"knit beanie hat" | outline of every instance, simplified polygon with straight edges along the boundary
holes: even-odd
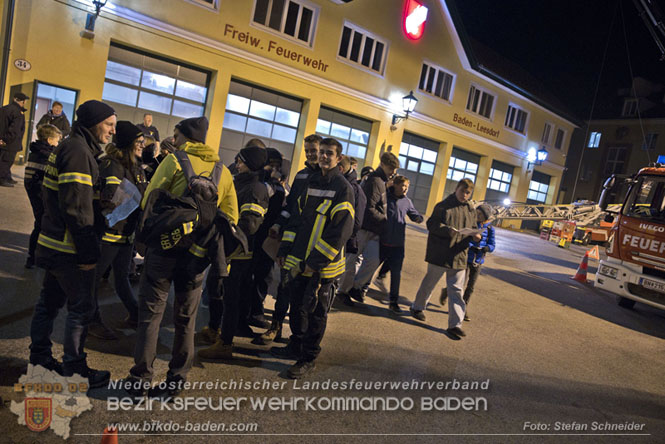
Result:
[[[262,169],[266,164],[268,156],[266,149],[255,146],[252,146],[241,149],[238,155],[239,159],[252,171],[258,171]]]
[[[116,114],[114,109],[110,106],[98,100],[90,100],[79,106],[80,107],[76,110],[77,122],[86,128],[91,128],[110,117]]]
[[[128,121],[118,121],[116,128],[116,133],[114,137],[114,143],[118,148],[123,149],[130,147],[135,140],[139,137],[143,136],[143,132],[135,125]]]
[[[187,138],[201,143],[205,143],[207,133],[209,125],[208,119],[204,116],[200,117],[190,118],[180,121],[175,127]]]
[[[277,161],[281,165],[283,158],[281,154],[278,150],[274,148],[268,147],[267,149],[266,147],[267,157],[267,162],[265,163],[269,163],[272,161]]]
[[[484,215],[484,220],[489,220],[492,215],[493,215],[493,211],[490,205],[484,204],[480,204],[476,209],[483,213],[483,217]]]

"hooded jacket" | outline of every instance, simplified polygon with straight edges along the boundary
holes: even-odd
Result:
[[[164,189],[177,196],[182,196],[187,188],[187,181],[177,159],[174,154],[169,154],[159,165],[148,185],[141,204],[143,209],[150,194],[154,189]],[[232,176],[227,168],[223,167],[218,188],[218,207],[229,219],[234,224],[238,224],[238,202]],[[187,153],[191,162],[195,174],[209,173],[213,170],[215,163],[220,160],[216,150],[202,143],[194,142],[188,142],[179,148]]]
[[[465,269],[467,265],[467,253],[471,237],[463,236],[455,231],[465,228],[475,228],[477,224],[475,211],[469,202],[463,203],[458,200],[455,193],[451,193],[447,198],[437,204],[427,222],[427,227],[429,231],[426,250],[426,262],[442,267],[454,269]]]
[[[99,185],[99,173],[97,159],[102,150],[89,130],[78,124],[73,124],[71,136],[59,145],[49,157],[43,182],[45,211],[40,234],[38,239],[37,264],[48,269],[63,263],[94,264],[98,261],[100,253],[99,238],[95,226],[95,212],[93,206],[93,200]]]
[[[383,169],[379,167],[367,177],[362,186],[367,202],[362,228],[373,233],[381,235],[387,217],[387,203],[386,188],[385,184],[388,179]]]
[[[405,237],[406,219],[407,217],[414,222],[418,223],[422,223],[424,219],[422,215],[416,210],[410,198],[406,196],[397,197],[394,193],[394,187],[388,188],[387,207],[387,220],[380,238],[381,245],[392,246],[404,246],[405,242]]]
[[[477,222],[477,228],[486,228],[482,233],[482,237],[480,241],[476,242],[471,241],[468,256],[468,264],[484,264],[485,254],[493,252],[495,248],[495,230],[491,223],[486,223],[484,226]]]
[[[25,169],[24,182],[25,187],[28,188],[41,185],[44,175],[44,171],[46,167],[49,156],[54,150],[56,148],[45,141],[38,140],[30,144],[30,151]]]
[[[17,102],[13,102],[0,108],[0,140],[4,141],[6,145],[0,145],[0,150],[6,150],[10,152],[17,152],[22,150],[22,139],[25,132],[25,118],[23,114],[25,110]]]
[[[51,109],[45,114],[44,114],[37,124],[37,128],[42,125],[47,124],[53,125],[59,129],[62,133],[63,139],[71,133],[70,123],[65,113],[63,112],[59,115],[54,115]]]

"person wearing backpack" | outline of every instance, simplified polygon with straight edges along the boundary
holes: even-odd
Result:
[[[133,396],[143,396],[147,391],[150,396],[164,399],[176,396],[181,390],[180,382],[185,380],[194,360],[194,331],[197,311],[200,301],[203,270],[194,275],[186,272],[199,257],[203,249],[194,243],[183,240],[186,235],[191,233],[195,224],[191,222],[182,227],[185,233],[175,230],[168,233],[151,233],[164,240],[160,243],[147,243],[144,269],[141,279],[138,302],[139,308],[139,319],[134,360],[135,364],[130,370],[127,380],[133,389],[127,391]],[[167,156],[158,167],[141,202],[146,213],[150,213],[151,205],[155,198],[166,191],[174,196],[185,196],[192,187],[193,179],[184,173],[183,164],[190,168],[197,177],[208,177],[219,172],[219,180],[216,187],[217,197],[217,207],[234,224],[238,219],[238,209],[235,189],[232,177],[227,168],[221,164],[217,150],[205,144],[208,122],[206,117],[184,119],[175,126],[174,137],[178,151]],[[175,290],[174,307],[174,336],[172,354],[165,383],[146,391],[154,373],[153,364],[155,359],[161,321],[166,307],[169,292],[172,282]],[[208,203],[200,201],[200,196],[196,196],[198,203]],[[183,159],[175,157],[181,153]],[[151,225],[153,231],[159,228]]]
[[[231,264],[228,277],[222,279],[223,291],[223,309],[220,336],[213,345],[198,352],[200,358],[208,360],[217,360],[232,359],[233,341],[237,331],[246,334],[253,334],[248,322],[251,300],[249,293],[253,287],[253,253],[256,234],[262,223],[268,207],[269,201],[268,191],[265,185],[260,179],[259,174],[267,163],[267,154],[266,149],[255,146],[241,149],[236,160],[236,166],[238,173],[234,178],[240,211],[238,226],[246,235],[249,251],[242,253],[238,251],[231,255]]]

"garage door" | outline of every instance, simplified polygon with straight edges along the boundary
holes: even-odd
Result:
[[[485,200],[501,202],[509,196],[514,170],[513,166],[494,160],[491,167],[486,191]]]
[[[325,107],[321,107],[317,123],[316,132],[323,137],[332,137],[338,140],[343,146],[343,154],[353,157],[358,161],[358,172],[364,165],[372,122],[365,119]]]
[[[400,166],[398,174],[403,175],[410,180],[410,186],[407,194],[413,202],[416,209],[424,215],[426,210],[433,178],[439,145],[439,142],[431,140],[409,133],[405,133],[400,148],[399,156]]]
[[[232,163],[236,155],[246,142],[253,138],[260,138],[269,147],[277,148],[284,157],[290,161],[293,155],[302,105],[302,101],[292,97],[254,85],[232,80],[228,94],[222,134],[220,145],[220,155],[225,165]]]
[[[448,170],[446,175],[447,179],[444,191],[443,199],[454,192],[457,184],[462,179],[467,178],[476,183],[480,159],[479,155],[454,147],[450,160]]]

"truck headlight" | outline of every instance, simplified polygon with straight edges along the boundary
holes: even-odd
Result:
[[[616,279],[618,274],[618,269],[604,265],[600,265],[599,269],[599,273],[602,275],[610,277],[614,279]]]

